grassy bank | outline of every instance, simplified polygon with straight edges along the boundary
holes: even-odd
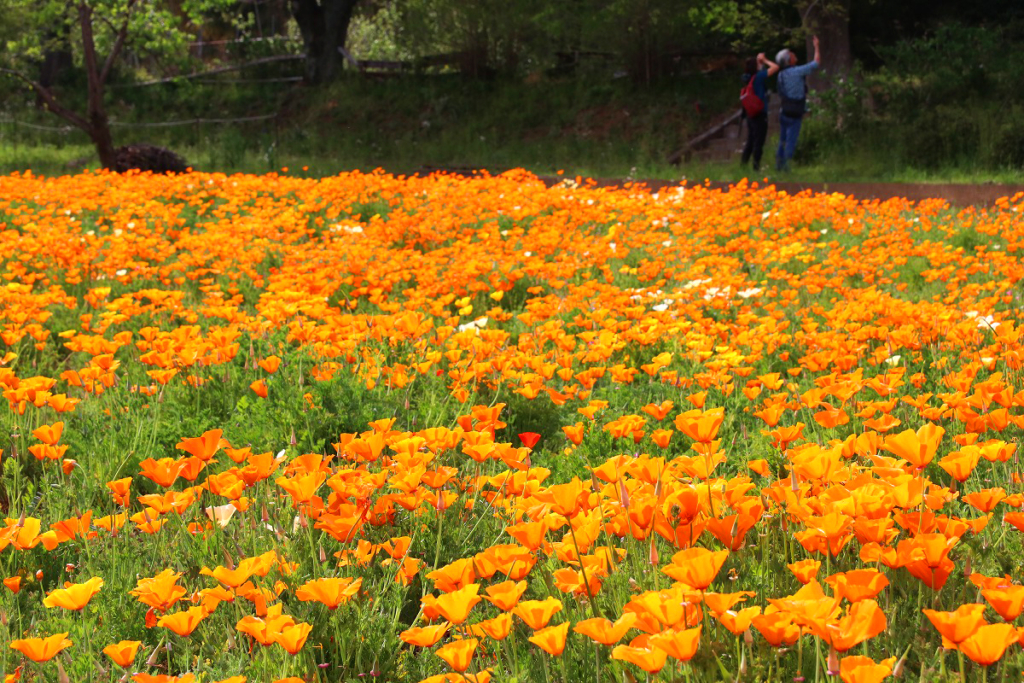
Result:
[[[736,161],[666,164],[666,156],[728,112],[735,101],[735,75],[731,72],[682,78],[644,89],[622,80],[550,79],[533,82],[471,80],[455,75],[372,80],[351,75],[325,90],[287,84],[224,82],[216,85],[191,83],[112,88],[110,109],[117,143],[147,142],[172,147],[199,170],[261,173],[287,167],[317,176],[380,168],[403,175],[432,167],[485,168],[495,172],[520,167],[542,175],[564,170],[568,175],[697,180],[782,179],[771,171],[777,126],[771,123],[763,174],[755,175]],[[898,125],[881,116],[847,115],[848,126],[837,133],[836,114],[842,105],[823,95],[817,113],[807,119],[794,170],[784,179],[797,181],[1018,182],[1019,168],[988,153],[971,155],[967,143],[944,163],[914,159]],[[61,127],[61,120],[34,107],[32,99],[21,91],[5,94],[6,110],[0,113],[0,172],[30,170],[51,176],[97,166],[92,146],[81,131]],[[273,117],[252,121],[236,120],[255,116]],[[170,127],[153,124],[180,122]]]

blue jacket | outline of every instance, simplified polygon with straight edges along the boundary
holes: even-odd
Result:
[[[806,98],[806,76],[820,67],[817,61],[812,61],[807,64],[785,68],[780,71],[777,78],[777,83],[779,94],[786,98],[797,100]]]

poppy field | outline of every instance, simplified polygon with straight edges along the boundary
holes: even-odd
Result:
[[[1024,493],[1018,448],[1024,424],[1023,195],[986,207],[954,209],[941,200],[866,202],[838,195],[787,195],[769,187],[600,189],[578,179],[550,187],[525,172],[470,178],[350,173],[315,180],[284,173],[259,176],[213,174],[0,176],[0,448],[0,623],[0,664],[6,681],[270,682],[355,681],[624,681],[1018,680],[1024,661]]]

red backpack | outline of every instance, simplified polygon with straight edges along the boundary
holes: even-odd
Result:
[[[756,78],[754,74],[741,90],[740,96],[740,100],[742,107],[748,118],[753,118],[761,114],[764,110],[764,103],[762,99],[755,94],[754,85]]]

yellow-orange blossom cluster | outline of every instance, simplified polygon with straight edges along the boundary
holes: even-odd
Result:
[[[329,577],[297,576],[300,561],[274,550],[202,571],[208,584],[185,587],[173,568],[139,580],[134,591],[148,625],[191,638],[222,603],[240,599],[252,609],[235,627],[256,643],[300,652],[314,626],[283,612],[282,592],[338,610],[365,589],[345,568],[374,568],[403,586],[422,573],[434,590],[422,598],[419,622],[399,635],[409,645],[433,648],[451,670],[436,679],[484,681],[492,674],[479,660],[520,621],[540,651],[559,657],[572,636],[611,648],[611,657],[651,673],[695,656],[710,627],[784,647],[808,634],[826,646],[847,683],[883,680],[897,660],[845,654],[888,628],[880,597],[894,575],[906,572],[937,593],[958,566],[960,540],[998,523],[1024,530],[1024,499],[1015,446],[1024,423],[1019,298],[1024,234],[1019,198],[951,217],[944,202],[863,204],[837,195],[787,196],[768,189],[599,190],[568,183],[549,189],[525,173],[472,180],[352,174],[320,180],[202,174],[162,177],[93,175],[49,179],[13,176],[0,179],[0,253],[6,254],[0,296],[0,334],[8,348],[0,378],[12,414],[37,416],[29,456],[69,473],[79,465],[62,441],[83,401],[100,401],[133,364],[143,364],[149,380],[132,388],[151,397],[171,382],[201,390],[242,355],[254,396],[272,401],[280,356],[251,357],[251,340],[279,332],[317,359],[308,376],[319,383],[352,372],[368,390],[393,391],[439,376],[463,411],[455,424],[396,430],[401,417],[374,421],[366,432],[341,434],[332,452],[288,458],[230,443],[221,428],[182,436],[180,457],[149,453],[136,470],[105,484],[118,512],[44,521],[14,509],[0,533],[0,549],[53,551],[120,530],[161,535],[176,514],[199,536],[244,514],[260,519],[260,482],[273,482],[311,527],[334,539],[339,568]],[[924,610],[947,646],[988,667],[1024,636],[1014,625],[1024,606],[1019,578],[969,574],[985,602],[957,605],[956,612]],[[503,517],[508,539],[436,569],[409,552],[413,539],[404,532],[375,543],[405,510],[426,518],[450,510]],[[789,566],[802,588],[745,608],[753,591],[728,592],[719,571],[731,555],[751,547],[750,533],[773,524],[808,557]],[[608,613],[573,622],[557,617],[568,602],[592,607],[606,582],[637,552],[662,576]],[[503,434],[505,403],[473,405],[481,391],[554,404],[567,419],[561,434]],[[552,481],[537,444],[562,457],[607,434],[617,450],[568,481]],[[616,414],[605,395],[626,385],[667,387],[676,398],[645,404],[638,414]],[[81,611],[105,586],[97,576],[47,593],[45,607]],[[62,633],[12,642],[27,658],[44,662],[74,644]],[[34,375],[23,359],[54,344],[72,357],[56,377]],[[547,563],[558,596],[526,600],[537,563]],[[117,666],[132,668],[140,642],[123,640],[102,650]],[[852,543],[855,568],[818,577]],[[54,329],[55,311],[81,309],[77,327]],[[750,458],[745,443],[760,439],[770,457]],[[992,241],[955,247],[964,230]],[[160,492],[132,496],[144,477]],[[139,681],[191,679],[138,672]],[[978,468],[1001,485],[984,487]],[[20,578],[3,582],[17,594]]]

